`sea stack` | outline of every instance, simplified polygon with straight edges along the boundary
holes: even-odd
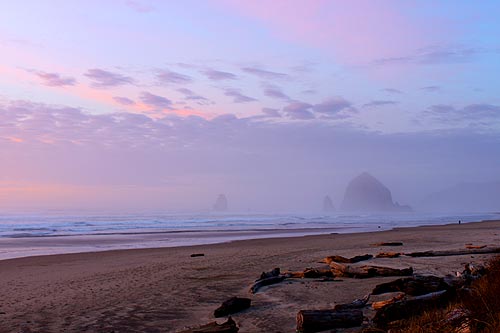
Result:
[[[335,211],[335,208],[330,197],[327,195],[326,195],[323,200],[323,211],[326,212],[331,212]]]
[[[215,203],[213,206],[213,210],[219,212],[223,212],[227,211],[228,207],[228,204],[226,196],[224,194],[220,194],[217,198]]]
[[[364,212],[408,212],[412,211],[411,206],[401,205],[393,202],[390,190],[378,180],[367,172],[364,172],[350,181],[346,189],[341,208],[345,211]]]

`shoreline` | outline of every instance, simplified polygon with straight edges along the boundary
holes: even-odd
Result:
[[[399,228],[387,231],[345,234],[328,234],[298,237],[254,239],[207,245],[108,251],[26,257],[0,261],[0,298],[0,332],[26,332],[35,331],[52,332],[95,331],[142,332],[177,332],[186,327],[194,327],[214,320],[213,310],[231,296],[251,297],[253,307],[233,316],[240,327],[240,332],[290,332],[295,330],[295,315],[299,310],[329,308],[337,304],[350,302],[367,294],[375,285],[395,279],[380,277],[365,279],[343,279],[330,282],[321,282],[316,279],[295,279],[264,288],[255,295],[249,295],[249,287],[262,272],[278,267],[285,271],[301,271],[309,267],[322,268],[321,259],[331,255],[353,256],[390,251],[405,252],[464,248],[466,244],[493,246],[500,244],[500,220],[469,223]],[[464,263],[482,263],[492,256],[485,254],[444,257],[415,258],[404,256],[396,258],[375,258],[370,260],[372,264],[397,268],[411,266],[416,274],[444,276],[462,270]],[[403,247],[378,247],[373,243],[402,241]],[[194,253],[204,253],[202,257],[190,257]]]
[[[262,239],[290,239],[319,236],[333,234],[356,234],[375,233],[387,231],[458,225],[457,223],[448,223],[444,224],[433,224],[403,227],[399,226],[392,228],[360,231],[356,232],[351,231],[356,227],[346,228],[323,228],[271,229],[223,230],[178,230],[143,232],[119,233],[109,233],[73,235],[37,236],[25,237],[0,238],[0,261],[22,258],[70,254],[91,253],[97,253],[113,251],[128,251],[152,249],[174,248],[221,244]],[[479,221],[463,222],[461,225],[495,222],[500,220],[483,220]],[[162,236],[172,236],[166,239]]]

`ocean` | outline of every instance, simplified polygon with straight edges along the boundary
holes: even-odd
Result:
[[[129,215],[107,214],[80,214],[53,213],[49,214],[0,214],[0,259],[39,255],[137,248],[167,247],[189,245],[211,244],[245,239],[296,236],[332,233],[348,233],[389,230],[398,227],[411,227],[425,225],[437,225],[462,222],[464,223],[485,220],[500,219],[500,213],[438,214],[411,213],[387,215],[333,213],[329,214],[235,214],[228,213],[220,214],[213,213],[197,214],[143,214]]]

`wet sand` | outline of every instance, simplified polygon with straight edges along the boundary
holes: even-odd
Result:
[[[176,332],[188,326],[196,326],[214,320],[212,311],[230,296],[246,296],[252,299],[252,308],[233,316],[240,327],[240,332],[295,332],[295,314],[300,310],[327,308],[362,297],[378,284],[395,278],[347,279],[334,282],[320,282],[315,279],[293,279],[263,289],[255,295],[249,295],[248,288],[261,272],[277,267],[284,270],[301,271],[307,267],[325,267],[318,261],[329,255],[353,256],[394,250],[403,252],[452,249],[463,249],[466,244],[500,246],[500,220],[473,223],[398,229],[373,233],[341,234],[237,241],[229,243],[171,248],[126,250],[20,258],[0,261],[0,332]],[[481,263],[491,256],[486,254],[428,258],[403,257],[390,259],[371,259],[371,264],[399,267],[412,266],[417,274],[433,274],[442,275],[462,270],[465,262]],[[402,247],[378,247],[370,244],[389,241],[405,243]],[[205,253],[203,257],[189,257],[194,253]]]

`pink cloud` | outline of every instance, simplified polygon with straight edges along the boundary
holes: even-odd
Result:
[[[280,38],[297,43],[303,44],[328,50],[337,59],[346,64],[371,62],[375,59],[412,53],[416,48],[425,46],[431,43],[431,38],[436,38],[438,27],[434,24],[432,34],[429,30],[433,24],[429,23],[427,28],[411,17],[413,2],[357,0],[341,1],[333,1],[319,0],[313,1],[291,0],[280,0],[268,1],[262,0],[246,1],[220,0],[215,3],[239,14],[258,21]]]

